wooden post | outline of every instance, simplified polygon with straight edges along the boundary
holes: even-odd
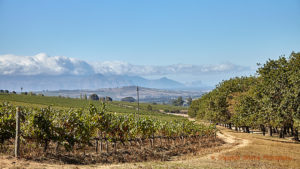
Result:
[[[18,106],[16,109],[16,130],[15,145],[15,157],[17,158],[19,157],[19,153],[20,151],[19,152],[20,146],[20,135],[19,137],[20,129],[20,109]]]
[[[138,112],[138,121],[139,119],[139,87],[137,85],[137,98]]]

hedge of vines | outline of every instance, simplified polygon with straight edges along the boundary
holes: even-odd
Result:
[[[136,118],[132,115],[122,115],[106,112],[106,105],[103,103],[101,107],[96,107],[92,105],[85,109],[56,110],[50,107],[38,109],[21,107],[21,136],[23,140],[33,140],[43,146],[46,152],[50,143],[55,143],[64,147],[67,152],[73,150],[75,145],[80,147],[91,146],[93,141],[97,140],[113,143],[120,142],[124,144],[128,142],[159,138],[167,139],[178,138],[186,139],[198,137],[213,137],[216,131],[214,127],[202,125],[186,120],[163,121],[144,117]],[[0,106],[0,144],[4,144],[8,140],[15,138],[15,123],[16,107],[13,106],[7,103],[2,103]]]

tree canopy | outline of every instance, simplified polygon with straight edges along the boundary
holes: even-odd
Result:
[[[275,60],[270,59],[264,64],[259,66],[256,76],[231,78],[218,84],[215,89],[207,93],[200,98],[192,102],[188,112],[190,116],[208,120],[212,122],[225,124],[230,127],[233,125],[237,127],[244,127],[248,130],[250,128],[258,128],[264,131],[267,127],[271,136],[274,129],[278,132],[280,137],[283,137],[290,128],[294,136],[295,134],[295,139],[298,139],[298,131],[300,128],[300,53],[293,53],[287,58],[282,56]]]

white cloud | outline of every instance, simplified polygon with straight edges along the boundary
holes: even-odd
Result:
[[[67,74],[73,74],[77,75],[84,74],[94,73],[93,67],[84,61],[79,60],[63,56],[56,56],[52,57],[48,56],[44,53],[40,53],[33,56],[18,56],[9,54],[7,55],[0,55],[0,74],[5,75],[29,75],[48,74],[52,75]]]
[[[205,74],[209,73],[210,74],[223,72],[225,73],[245,71],[250,70],[250,68],[241,66],[235,65],[231,63],[228,63],[216,65],[197,65],[179,64],[164,66],[148,66],[134,65],[124,62],[101,62],[97,63],[93,63],[94,68],[96,73],[109,74],[118,74],[139,75],[143,76],[154,75],[158,75],[181,74]]]
[[[97,62],[89,63],[85,61],[63,56],[55,56],[51,57],[43,53],[32,56],[19,56],[8,54],[10,55],[0,55],[0,74],[5,75],[29,75],[48,74],[52,75],[69,74],[79,75],[99,73],[104,74],[132,75],[146,76],[159,75],[164,75],[187,74],[191,75],[208,74],[228,73],[233,72],[249,71],[251,68],[228,63],[221,64],[215,65],[200,65],[178,64],[163,66],[148,66],[136,65],[130,64],[126,62],[114,61]]]

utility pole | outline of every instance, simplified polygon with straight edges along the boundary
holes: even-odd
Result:
[[[138,121],[139,119],[139,87],[137,85],[137,97],[138,111]]]

